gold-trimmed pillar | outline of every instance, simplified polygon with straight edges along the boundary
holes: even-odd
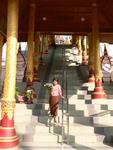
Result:
[[[89,52],[88,65],[88,70],[89,74],[88,79],[88,83],[95,83],[94,70],[94,52],[92,40],[92,34],[89,34],[88,37],[89,48]]]
[[[81,41],[81,37],[82,36],[78,35],[76,37],[76,43],[78,50],[78,55],[82,55],[82,48]]]
[[[101,66],[100,57],[100,53],[99,38],[99,32],[98,17],[98,7],[96,3],[93,3],[92,6],[92,41],[95,54],[94,53],[94,58],[95,62],[94,60],[95,75],[95,88],[93,93],[92,94],[92,99],[106,99],[106,95],[104,90],[102,86],[102,75]]]
[[[38,75],[39,61],[40,56],[39,47],[39,34],[37,31],[35,34],[35,44],[34,55],[33,59],[34,57],[34,81],[38,82],[39,81],[41,80],[39,79]]]
[[[16,134],[15,128],[14,125],[14,119],[15,101],[15,94],[16,76],[16,64],[17,58],[18,40],[18,16],[19,0],[8,0],[8,4],[7,28],[7,39],[6,58],[6,69],[4,85],[3,93],[3,97],[1,101],[1,106],[2,112],[0,126],[0,149],[13,148],[17,146],[19,142],[19,140]]]
[[[44,34],[41,34],[40,39],[41,37],[40,46],[40,64],[43,65],[44,65],[43,61],[43,57],[44,45]]]
[[[49,43],[48,39],[48,35],[46,33],[45,38],[45,49],[44,53],[47,54],[48,54]]]
[[[82,64],[85,65],[87,64],[87,51],[86,48],[87,50],[86,45],[86,36],[83,36],[82,43]]]
[[[34,46],[33,41],[34,43],[34,29],[35,25],[34,27],[35,23],[35,10],[36,8],[35,3],[30,3],[29,13],[29,17],[28,30],[28,45],[27,60],[27,65],[26,74],[26,78],[27,86],[32,86],[33,84],[34,71],[33,68],[34,70],[33,64],[33,60]]]

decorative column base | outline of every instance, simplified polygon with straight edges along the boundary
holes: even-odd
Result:
[[[88,83],[95,83],[95,80],[94,71],[91,67],[89,70],[89,72]]]
[[[32,87],[33,85],[33,81],[28,80],[26,84],[26,87]]]
[[[106,99],[107,97],[107,96],[104,90],[102,85],[102,81],[98,80],[96,83],[96,86],[94,92],[92,94],[92,99]]]
[[[33,82],[40,82],[40,78],[38,76],[38,70],[34,68],[34,73]]]
[[[95,83],[95,77],[94,76],[90,76],[88,79],[88,83]]]
[[[48,54],[48,49],[45,49],[45,50],[44,54]]]
[[[7,127],[3,128],[5,127],[0,127],[0,149],[11,148],[17,147],[19,143],[19,139],[16,135],[15,128],[13,127]]]

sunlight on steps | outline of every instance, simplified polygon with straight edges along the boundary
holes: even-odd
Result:
[[[82,150],[112,150],[113,136],[113,99],[103,99],[91,100],[91,93],[94,89],[94,84],[84,83],[80,77],[80,72],[78,64],[76,64],[73,56],[70,49],[66,49],[66,64],[68,74],[67,89],[67,97],[69,101],[68,112],[67,111],[67,104],[66,100],[63,101],[63,105],[64,109],[62,115],[62,102],[60,102],[59,107],[59,111],[57,120],[56,124],[49,114],[49,105],[47,92],[44,91],[43,87],[43,83],[38,83],[40,84],[35,83],[34,86],[37,93],[41,90],[42,94],[46,95],[40,95],[44,97],[42,97],[37,100],[37,103],[29,105],[25,104],[21,104],[17,103],[15,111],[15,126],[17,134],[20,139],[20,143],[19,150],[38,150],[36,149],[43,150],[61,150],[65,149],[69,150],[73,149]],[[59,56],[61,60],[62,49],[57,49],[56,47],[55,54],[55,59],[52,65],[50,75],[48,80],[52,79],[53,75],[58,75],[56,76],[61,77],[62,70],[61,63],[56,65],[56,62],[59,62]],[[25,85],[24,83],[20,83],[19,87],[23,89]],[[87,72],[86,67],[82,66],[83,72]],[[45,67],[43,65],[42,69]],[[63,144],[61,143],[63,139]],[[110,143],[111,145],[106,145]]]

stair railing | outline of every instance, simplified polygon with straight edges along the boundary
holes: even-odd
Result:
[[[61,143],[62,145],[65,141],[65,143],[69,143],[69,107],[68,94],[67,85],[68,87],[67,82],[67,72],[66,63],[65,52],[65,48],[62,48],[62,52],[63,64],[63,68],[62,83],[62,89],[64,97],[64,99],[62,101],[62,136]],[[64,124],[64,116],[66,116],[66,124]],[[66,110],[64,108],[64,103],[66,106]],[[65,130],[66,127],[66,132]],[[63,111],[65,110],[65,112]]]

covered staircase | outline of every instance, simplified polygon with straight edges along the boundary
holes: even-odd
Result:
[[[87,74],[87,66],[79,64],[75,61],[74,57],[71,52],[71,47],[66,47],[58,46],[54,48],[53,47],[49,49],[49,53],[43,56],[43,65],[40,65],[39,71],[39,75],[42,82],[34,83],[34,88],[38,94],[38,98],[36,103],[32,104],[23,104],[17,103],[15,113],[15,123],[16,131],[20,139],[19,150],[37,150],[64,149],[99,150],[103,149],[107,150],[112,150],[113,148],[113,96],[113,84],[111,83],[108,85],[103,83],[105,91],[108,95],[108,99],[104,100],[91,100],[91,93],[95,86],[91,84],[86,84]],[[63,89],[64,100],[61,100],[59,106],[59,114],[57,120],[56,124],[49,115],[49,106],[48,101],[49,97],[47,89],[44,87],[44,83],[51,82],[54,76],[59,78],[60,83]],[[18,87],[22,92],[27,83],[18,83]]]

